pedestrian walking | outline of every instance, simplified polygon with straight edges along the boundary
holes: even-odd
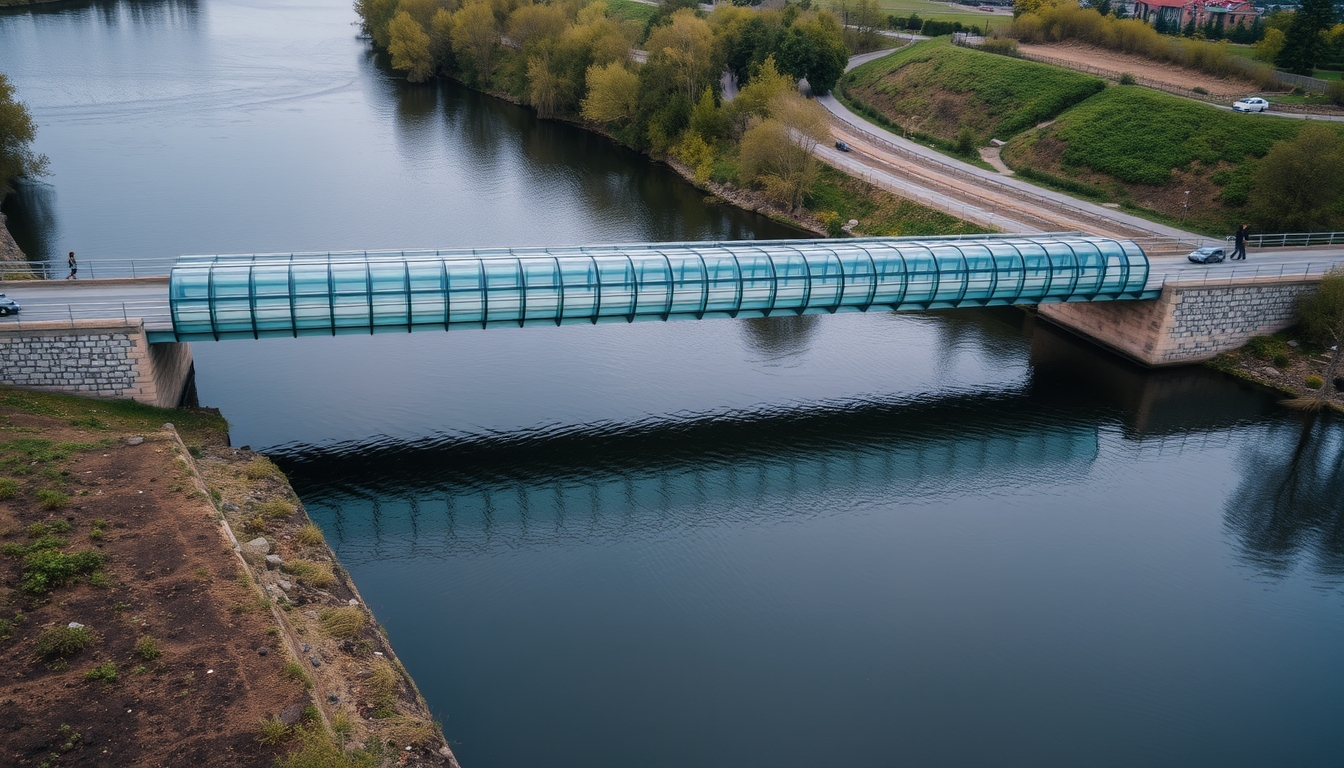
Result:
[[[1246,260],[1246,243],[1249,236],[1247,225],[1241,224],[1234,235],[1235,241],[1235,247],[1231,259],[1236,260]]]
[[[68,261],[70,272],[66,279],[68,280],[77,279],[77,263],[74,251],[69,252]]]

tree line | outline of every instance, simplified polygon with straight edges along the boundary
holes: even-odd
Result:
[[[827,136],[825,110],[798,94],[799,80],[805,77],[814,93],[828,93],[842,74],[850,53],[842,26],[833,14],[790,4],[770,11],[723,4],[707,15],[684,0],[666,1],[646,25],[614,16],[602,0],[356,0],[355,6],[373,43],[390,53],[392,66],[417,83],[439,76],[450,77],[485,91],[505,94],[534,108],[539,115],[593,124],[629,146],[682,160],[702,182],[713,178],[753,185],[791,211],[799,208],[819,169],[811,149]],[[736,99],[724,101],[720,74],[730,72],[741,89]]]
[[[47,171],[48,161],[45,155],[35,154],[31,149],[31,144],[36,134],[36,127],[25,105],[16,98],[15,89],[4,74],[0,72],[0,201],[13,190],[12,184],[17,178],[43,176]]]

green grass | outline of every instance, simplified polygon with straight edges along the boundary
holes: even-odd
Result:
[[[84,680],[94,682],[101,682],[108,685],[115,683],[118,675],[115,663],[110,661],[86,671],[83,676]]]
[[[207,409],[174,409],[158,408],[127,400],[98,400],[63,394],[35,392],[0,386],[0,407],[11,408],[29,414],[58,417],[69,421],[95,419],[109,429],[156,431],[166,422],[172,422],[184,438],[199,433],[221,434],[227,431],[227,422],[215,412]],[[81,421],[85,425],[93,422]]]
[[[1106,83],[1100,78],[1038,63],[957,47],[945,39],[935,39],[914,45],[855,69],[843,79],[845,95],[884,115],[890,122],[949,143],[963,127],[969,127],[980,144],[994,137],[1005,140],[1058,114],[1104,89]]]
[[[970,10],[962,11],[951,9],[947,4],[930,2],[926,0],[877,0],[884,16],[893,15],[900,17],[907,17],[914,12],[922,19],[934,19],[942,21],[959,21],[968,26],[979,26],[983,29],[987,21],[993,28],[1011,21],[1010,16],[982,12]]]
[[[1264,155],[1276,141],[1294,138],[1303,122],[1256,115],[1239,115],[1139,86],[1119,86],[1103,92],[1067,112],[1046,130],[1066,144],[1062,159],[1063,165],[1086,168],[1128,183],[1158,185],[1171,181],[1173,169],[1185,169],[1197,161],[1210,166],[1225,162],[1235,165]]]
[[[93,637],[87,628],[80,627],[56,626],[43,631],[35,641],[34,650],[39,657],[45,660],[51,660],[71,656],[86,647],[93,642]]]
[[[646,22],[659,11],[657,6],[634,2],[634,0],[606,0],[609,16],[618,19],[630,19],[642,22]]]

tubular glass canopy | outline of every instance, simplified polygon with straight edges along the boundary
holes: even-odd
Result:
[[[916,311],[937,308],[1142,298],[1149,268],[1146,254],[1134,242],[1069,235],[1005,236],[673,243],[586,247],[280,254],[182,257],[170,275],[170,304],[175,338],[183,341],[467,328],[831,313],[859,311]]]

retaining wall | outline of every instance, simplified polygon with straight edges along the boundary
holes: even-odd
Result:
[[[1243,345],[1253,336],[1273,333],[1293,325],[1296,297],[1315,289],[1319,279],[1299,276],[1255,278],[1222,285],[1166,284],[1159,299],[1139,302],[1040,304],[1039,316],[1146,365],[1159,366],[1202,362]]]
[[[7,323],[0,325],[0,383],[27,388],[111,398],[127,398],[151,405],[173,407],[178,405],[188,382],[192,367],[191,349],[187,343],[149,344],[142,322],[75,321],[69,322]]]

